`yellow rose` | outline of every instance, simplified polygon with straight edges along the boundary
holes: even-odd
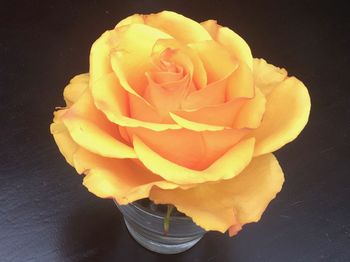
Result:
[[[259,220],[267,205],[281,189],[284,179],[282,170],[272,152],[296,138],[307,123],[310,109],[310,97],[304,84],[294,77],[288,77],[286,71],[269,64],[264,59],[253,59],[250,49],[246,42],[229,28],[220,26],[212,19],[200,24],[177,13],[165,11],[156,14],[146,15],[133,15],[123,20],[112,30],[106,31],[91,47],[89,73],[74,77],[64,91],[66,107],[55,111],[51,131],[60,150],[66,159],[78,172],[85,174],[83,184],[95,195],[105,198],[115,198],[121,205],[147,197],[157,203],[172,204],[206,230],[229,231],[231,235],[239,231],[242,225]]]

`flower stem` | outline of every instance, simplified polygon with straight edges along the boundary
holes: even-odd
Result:
[[[174,206],[169,204],[167,206],[167,212],[165,217],[164,218],[163,223],[164,231],[164,235],[167,235],[169,231],[170,223],[170,217],[172,212],[174,208]]]

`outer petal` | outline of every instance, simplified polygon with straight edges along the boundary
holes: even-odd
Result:
[[[115,26],[116,28],[132,24],[144,24],[144,15],[138,14],[134,14],[122,20]]]
[[[217,189],[221,191],[224,194],[231,194],[234,196],[231,201],[233,205],[238,221],[242,224],[253,222],[257,222],[261,217],[262,214],[271,200],[275,198],[276,194],[280,191],[284,182],[284,177],[283,172],[277,160],[273,154],[266,154],[266,155],[254,158],[247,168],[239,175],[231,180],[223,181],[221,185],[217,183]]]
[[[223,27],[217,24],[216,20],[209,20],[201,23],[203,27],[207,29],[207,31],[211,34],[212,38],[225,47],[231,54],[234,57],[240,61],[242,61],[248,65],[251,70],[253,67],[253,59],[250,48],[246,42],[240,36],[230,29],[226,27]]]
[[[63,123],[67,126],[72,137],[75,142],[83,147],[96,153],[107,157],[124,158],[136,158],[135,154],[132,148],[122,142],[118,140],[107,132],[97,126],[89,121],[79,117],[75,115],[66,115]]]
[[[276,67],[272,65],[267,63],[264,59],[259,59],[255,58],[254,61],[253,67],[253,71],[254,81],[256,85],[264,94],[264,95],[268,95],[274,88],[277,84],[281,82],[287,78],[287,72],[285,69]]]
[[[83,149],[79,149],[74,156],[74,165],[79,173],[86,173],[83,184],[87,187],[89,191],[102,198],[115,198],[121,204],[126,204],[149,196],[149,192],[154,185],[164,189],[173,189],[179,186],[172,183],[167,182],[161,179],[144,168],[140,165],[128,159],[114,159],[101,157]]]
[[[62,117],[62,121],[69,131],[70,134],[74,141],[81,146],[93,152],[107,157],[128,158],[135,158],[136,156],[132,148],[123,142],[117,126],[109,122],[102,113],[97,110],[94,105],[91,97],[90,90],[86,90],[80,98]]]
[[[79,147],[74,141],[71,137],[67,129],[63,123],[62,124],[61,116],[68,110],[59,110],[54,113],[55,117],[54,116],[54,121],[55,122],[50,125],[50,131],[53,136],[58,147],[60,151],[65,158],[68,163],[73,166],[73,155]]]
[[[76,142],[75,143],[62,121],[62,117],[69,109],[62,109],[55,112],[53,122],[50,126],[50,131],[53,136],[58,147],[60,151],[70,165],[73,165],[73,155],[79,147]],[[64,90],[64,98],[66,102],[67,107],[71,107],[82,95],[88,87],[89,78],[89,74],[81,74],[76,76],[71,79],[69,85],[66,86]]]
[[[111,46],[110,41],[111,35],[111,31],[107,31],[101,35],[93,44],[91,48],[90,55],[90,59],[89,63],[90,67],[89,71],[90,77],[90,84],[94,83],[97,80],[103,76],[113,71],[112,70],[110,60]]]
[[[266,108],[263,120],[258,128],[252,131],[250,136],[255,137],[257,142],[254,154],[256,156],[275,151],[296,138],[305,126],[308,120],[311,105],[307,88],[305,87],[303,83],[294,77],[290,77],[277,85],[267,97]]]
[[[86,74],[82,74],[78,75],[71,79],[69,85],[66,86],[63,93],[65,101],[67,106],[70,106],[79,99],[79,97],[83,94],[85,90],[88,86],[89,80],[89,73],[84,73]]]
[[[151,192],[150,198],[157,203],[169,204],[173,204],[181,211],[191,217],[199,225],[207,230],[216,230],[224,232],[230,227],[230,234],[233,234],[240,230],[242,224],[258,221],[269,202],[271,201],[280,190],[284,180],[282,171],[277,161],[271,153],[254,159],[242,173],[232,179],[220,181],[216,183],[205,183],[189,189],[162,190],[155,187]]]
[[[185,43],[193,42],[198,41],[210,40],[211,38],[210,34],[205,30],[196,22],[188,18],[174,12],[168,11],[164,11],[156,14],[144,15],[134,15],[127,18],[118,23],[117,27],[129,24],[138,23],[144,23],[151,26],[159,29],[171,35],[175,38]]]
[[[201,171],[187,168],[170,161],[164,158],[152,150],[137,137],[135,135],[133,142],[135,151],[140,161],[149,169],[156,174],[162,176],[165,180],[179,184],[195,184],[211,181],[217,181],[225,179],[230,179],[238,174],[247,166],[251,159],[254,145],[254,139],[250,139],[244,140],[237,144],[233,147],[206,169]]]

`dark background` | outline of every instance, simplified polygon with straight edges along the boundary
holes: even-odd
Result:
[[[298,1],[181,1],[177,0],[167,1],[73,1],[62,0],[58,1],[0,1],[0,231],[0,261],[206,261],[350,261],[350,174],[349,170],[350,142],[349,136],[350,126],[350,88],[349,84],[350,64],[350,28],[349,13],[345,5],[335,1]],[[232,238],[213,232],[208,233],[194,248],[185,253],[166,257],[147,251],[131,239],[123,223],[120,213],[110,200],[99,199],[88,192],[81,184],[82,177],[66,164],[49,133],[49,126],[55,106],[63,105],[62,90],[72,76],[88,70],[89,49],[94,40],[104,31],[113,27],[120,20],[130,14],[156,12],[164,9],[173,10],[199,21],[212,18],[233,29],[248,41],[255,57],[262,57],[273,64],[287,68],[290,74],[299,77],[309,89],[312,101],[312,110],[309,123],[297,140],[276,153],[285,172],[286,182],[282,191],[270,205],[259,223],[247,225],[236,238]]]

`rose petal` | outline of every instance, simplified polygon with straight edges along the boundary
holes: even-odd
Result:
[[[103,114],[96,109],[93,103],[91,93],[90,95],[90,90],[86,90],[80,98],[62,117],[62,121],[67,128],[73,140],[79,145],[97,154],[108,157],[125,158],[135,158],[136,156],[132,148],[122,142],[122,139],[119,133],[118,127],[107,120]]]
[[[229,236],[232,237],[238,234],[238,232],[242,229],[242,225],[238,223],[234,223],[231,227],[230,225],[229,232]]]
[[[115,27],[116,28],[132,24],[144,24],[144,15],[140,14],[134,14],[132,15],[127,17],[120,21]]]
[[[110,121],[122,126],[133,127],[144,127],[153,130],[160,131],[170,129],[180,129],[181,127],[176,124],[165,124],[149,122],[153,119],[157,121],[157,113],[147,104],[143,98],[136,97],[131,94],[127,95],[126,91],[121,87],[115,74],[111,73],[97,81],[91,87],[96,107],[104,113]],[[141,106],[148,109],[143,116],[148,117],[147,122],[140,118],[140,120],[129,117],[129,114],[134,114]],[[128,107],[128,106],[129,98],[131,103],[130,113]],[[133,117],[136,115],[130,115]]]
[[[201,164],[206,157],[206,149],[202,138],[200,133],[184,129],[174,130],[167,130],[159,132],[150,130],[143,128],[127,128],[127,132],[132,139],[135,136],[139,137],[142,141],[148,145],[152,150],[159,154],[163,157],[170,161],[178,164],[184,166],[191,168],[196,168],[201,165]]]
[[[154,107],[147,104],[141,99],[135,96],[131,95],[128,95],[129,98],[130,118],[148,123],[150,123],[170,124],[171,125],[176,123],[171,119],[169,115],[161,115],[158,110]],[[140,125],[140,126],[144,126],[144,123]]]
[[[268,154],[254,158],[252,161],[242,173],[231,180],[223,181],[217,184],[217,189],[224,195],[230,194],[233,196],[230,200],[233,205],[238,221],[243,224],[259,221],[262,214],[271,200],[275,198],[276,194],[280,191],[284,182],[284,177],[283,172],[277,160],[273,154]]]
[[[258,221],[269,203],[281,189],[284,180],[283,173],[275,157],[271,153],[254,159],[238,176],[228,180],[223,180],[216,183],[205,183],[189,189],[185,189],[163,190],[156,187],[151,191],[150,198],[157,203],[166,204],[173,204],[181,211],[189,216],[200,226],[207,230],[216,230],[224,232],[230,227],[230,235],[238,232],[243,224]]]
[[[217,36],[218,30],[221,26],[218,25],[216,20],[212,20],[212,19],[200,23],[208,32],[214,40],[218,37]]]
[[[199,185],[187,190],[176,189],[172,190],[163,190],[156,187],[152,189],[149,198],[157,204],[170,204],[175,205],[178,210],[183,213],[192,218],[195,223],[207,231],[214,230],[224,233],[229,227],[235,223],[235,216],[233,208],[223,207],[216,202],[218,192],[214,192],[216,198],[212,198],[213,190],[203,185]],[[225,196],[221,194],[222,198],[229,197],[234,197],[232,196]],[[211,191],[207,191],[208,188]]]
[[[208,106],[221,104],[225,102],[225,98],[226,94],[225,93],[228,80],[229,79],[225,78],[208,85],[206,87],[196,91],[191,92],[184,100],[182,103],[182,108],[185,110],[197,110],[203,107]]]
[[[55,112],[54,115],[54,121],[55,122],[50,125],[50,131],[53,136],[56,143],[60,151],[65,158],[68,163],[73,166],[73,155],[79,147],[74,141],[71,137],[67,129],[63,123],[62,124],[61,116],[68,110],[64,109],[66,110],[60,110]]]
[[[214,162],[242,139],[249,131],[244,129],[232,130],[234,129],[211,132],[212,131],[196,132],[187,129],[173,130],[168,130],[159,132],[141,128],[127,128],[128,137],[137,136],[149,147],[159,155],[172,162],[191,169],[202,170],[209,167]]]
[[[189,91],[189,74],[179,81],[171,82],[161,85],[156,83],[149,77],[149,82],[145,90],[144,94],[144,98],[152,105],[156,108],[158,113],[163,117],[167,117],[170,111],[176,110],[180,107],[181,103],[186,96]]]
[[[93,44],[91,48],[90,55],[90,59],[89,63],[90,67],[89,72],[90,80],[90,84],[94,83],[95,81],[99,79],[103,76],[113,71],[112,70],[112,69],[110,61],[111,45],[110,41],[111,35],[111,31],[107,31],[101,35]]]
[[[206,88],[190,93],[186,99],[183,103],[183,109],[193,111],[207,106],[223,104],[230,101],[234,100],[238,98],[250,98],[254,97],[254,83],[252,73],[250,69],[242,62],[231,74],[226,77],[219,80],[210,84]]]
[[[262,92],[261,93],[260,89],[256,88],[255,92],[255,96],[251,99],[248,99],[244,105],[243,105],[238,114],[236,119],[234,121],[233,127],[236,128],[257,128],[260,124],[262,120],[265,110],[266,99]]]
[[[192,218],[193,222],[207,231],[214,230],[224,233],[231,225],[235,223],[234,212],[232,208],[224,208],[218,209],[213,206],[213,202],[210,199],[210,195],[206,192],[200,190],[200,186],[194,187],[197,192],[185,190],[162,190],[156,187],[153,188],[150,193],[149,198],[157,204],[172,204],[176,206],[177,210],[183,213]],[[203,200],[198,200],[197,193],[201,199]]]
[[[202,183],[210,181],[216,181],[225,179],[229,179],[241,172],[250,161],[253,153],[254,139],[247,139],[237,144],[206,169],[200,171],[187,168],[174,163],[166,159],[155,152],[142,142],[138,137],[134,136],[133,141],[135,151],[140,161],[149,169],[156,174],[162,176],[165,180],[179,184],[183,184]]]
[[[127,92],[123,89],[119,83],[118,79],[113,72],[102,77],[97,81],[94,82],[91,86],[91,90],[94,102],[96,107],[105,113],[108,118],[109,114],[113,112],[117,115],[125,116],[129,116],[128,101],[128,97]]]
[[[207,73],[208,83],[214,82],[224,78],[231,74],[237,67],[237,63],[233,60],[227,50],[226,50],[221,46],[214,41],[210,40],[212,41],[207,41],[192,43],[188,45],[197,52],[202,61]]]
[[[184,70],[183,75],[190,74],[192,78],[194,67],[193,63],[188,55],[188,52],[184,52],[185,48],[181,48],[177,41],[173,39],[159,39],[153,47],[152,54],[153,63],[158,64],[158,67],[163,71],[168,71],[172,68],[176,70],[177,67],[180,67]]]
[[[195,85],[198,89],[200,89],[205,87],[207,83],[207,75],[203,64],[197,53],[186,45],[182,44],[178,40],[174,39],[161,39],[159,40],[158,40],[153,48],[153,54],[157,53],[160,54],[165,50],[170,48],[175,50],[179,50],[180,52],[184,54],[190,59],[193,69],[191,76]]]
[[[114,50],[111,56],[111,61],[112,67],[122,87],[131,94],[141,97],[143,90],[147,83],[147,80],[145,76],[145,72],[149,71],[153,68],[153,64],[151,62],[151,54],[154,46],[158,39],[164,39],[171,38],[171,36],[163,32],[149,26],[142,24],[133,24],[117,28],[110,34],[114,34],[111,39]]]
[[[119,204],[127,204],[136,200],[148,197],[151,189],[154,185],[164,189],[173,189],[179,186],[175,185],[175,184],[164,181],[141,166],[128,159],[114,159],[101,157],[83,149],[79,149],[74,156],[74,165],[79,173],[86,173],[83,184],[87,187],[89,191],[98,196],[104,198],[115,198]]]
[[[228,127],[216,125],[207,124],[203,123],[195,122],[182,117],[174,113],[172,113],[170,112],[169,114],[174,121],[181,126],[187,129],[199,132],[202,131],[216,131],[223,130]]]
[[[65,87],[63,95],[66,102],[66,104],[69,108],[74,102],[76,102],[83,93],[88,86],[89,78],[89,73],[84,73],[86,74],[82,74],[78,75],[71,79],[69,84]]]
[[[151,26],[159,29],[171,35],[175,38],[182,42],[187,43],[199,41],[210,40],[211,38],[207,31],[200,26],[200,24],[186,17],[171,11],[164,11],[156,14],[144,15],[134,15],[125,19],[118,23],[117,27],[129,24],[136,23],[144,23]]]
[[[226,103],[217,105],[209,106],[204,107],[197,110],[185,111],[175,111],[172,116],[173,120],[180,125],[186,128],[197,131],[204,130],[205,125],[213,126],[206,130],[213,130],[213,128],[217,130],[227,128],[232,128],[235,119],[239,111],[246,101],[243,97]],[[189,121],[194,123],[198,123],[198,125],[193,124],[193,126],[187,124],[183,121],[181,119]],[[181,118],[174,118],[173,115],[180,117]],[[203,128],[198,129],[199,125]],[[216,128],[213,127],[216,126]]]
[[[253,59],[250,48],[243,38],[227,27],[223,27],[217,24],[216,20],[209,20],[200,24],[205,28],[206,28],[209,33],[211,33],[212,38],[220,44],[224,46],[230,53],[232,56],[248,65],[251,70],[253,69]]]
[[[183,100],[191,90],[191,84],[190,86],[191,77],[193,73],[193,65],[190,59],[181,50],[177,49],[171,49],[167,48],[159,54],[159,58],[160,66],[167,67],[173,65],[180,66],[185,71],[183,76],[180,80],[171,82],[157,83],[155,81],[151,76],[151,73],[145,73],[148,80],[148,83],[144,91],[143,96],[148,102],[156,108],[160,115],[164,117],[168,117],[169,111],[177,110],[180,106]]]
[[[179,80],[183,79],[184,75],[182,67],[181,66],[180,71],[172,72],[167,71],[153,72],[149,72],[148,74],[151,79],[156,83],[158,84],[162,84],[167,83],[181,81]]]
[[[234,146],[238,143],[249,133],[249,129],[227,129],[223,130],[214,132],[208,131],[201,132],[203,140],[206,150],[205,159],[207,159],[206,166],[207,167],[216,160],[223,155]]]
[[[228,78],[227,82],[226,97],[227,101],[230,101],[235,99],[244,97],[248,98],[252,98],[255,94],[254,89],[254,81],[252,72],[248,66],[244,63],[240,63],[238,67]]]
[[[252,132],[249,136],[255,137],[257,142],[254,154],[256,156],[275,151],[284,145],[290,142],[296,138],[305,126],[308,120],[311,105],[310,104],[310,99],[307,88],[305,87],[303,83],[294,77],[290,77],[285,80],[274,87],[272,92],[267,97],[266,108],[263,119],[260,126]]]
[[[127,131],[127,128],[122,126],[118,126],[119,128],[119,132],[122,138],[129,144],[133,143],[132,142],[132,138],[129,135]]]
[[[66,115],[64,119],[64,123],[67,127],[74,141],[81,146],[91,151],[106,157],[125,158],[136,158],[135,154],[131,147],[118,140],[91,122],[82,118],[72,115]]]
[[[255,57],[253,65],[254,81],[256,85],[264,94],[266,96],[271,92],[276,85],[286,79],[287,75],[287,71],[285,69],[276,67],[272,65],[267,63],[264,59],[256,59]]]

